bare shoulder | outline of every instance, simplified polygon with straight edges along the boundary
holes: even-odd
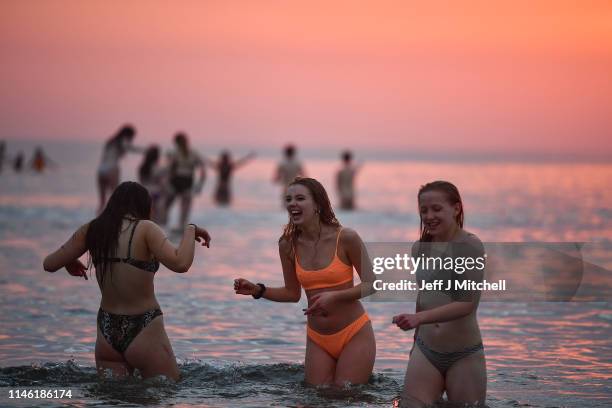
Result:
[[[162,228],[154,222],[150,220],[142,220],[138,223],[142,229],[144,234],[155,233],[160,233],[164,235],[166,235],[165,234]]]
[[[342,229],[340,233],[340,242],[344,245],[349,246],[356,245],[360,246],[362,241],[360,236],[359,235],[354,229],[350,228],[342,228]]]
[[[77,229],[73,235],[74,238],[85,241],[86,238],[90,223],[88,222]]]
[[[83,224],[82,226],[77,229],[77,233],[82,234],[86,234],[89,228],[90,222]]]
[[[484,246],[482,242],[477,235],[463,229],[461,236],[458,238],[457,242],[466,244],[474,250],[478,252],[484,252]]]

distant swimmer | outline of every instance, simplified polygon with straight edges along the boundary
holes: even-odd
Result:
[[[152,198],[152,207],[153,211],[152,218],[155,222],[165,222],[165,210],[167,187],[167,169],[160,164],[160,148],[156,145],[151,145],[146,151],[142,162],[138,169],[138,175],[140,183],[148,190]]]
[[[205,163],[197,152],[189,146],[187,134],[180,132],[175,135],[174,141],[177,149],[169,155],[169,195],[166,201],[166,211],[169,212],[173,202],[176,197],[180,197],[181,203],[179,224],[176,230],[182,230],[189,219],[194,192],[198,193],[202,191],[206,176]],[[194,172],[199,168],[199,180],[195,183]]]
[[[102,213],[90,222],[78,228],[66,243],[45,258],[43,266],[46,271],[53,272],[65,267],[70,275],[87,279],[87,268],[78,259],[88,251],[101,293],[101,299],[97,317],[97,335],[95,347],[96,368],[101,376],[111,371],[114,376],[122,377],[133,375],[136,368],[144,379],[162,375],[177,381],[180,376],[173,350],[164,327],[163,313],[154,293],[154,278],[160,263],[176,273],[186,273],[190,268],[194,258],[195,240],[209,248],[210,236],[207,231],[193,224],[188,225],[184,230],[178,249],[169,241],[160,227],[149,219],[151,211],[151,199],[147,190],[137,182],[125,182],[120,184],[112,194]]]
[[[2,171],[4,166],[4,162],[6,158],[6,144],[4,141],[0,141],[0,174]]]
[[[280,287],[267,287],[261,283],[255,284],[243,278],[234,279],[234,289],[237,294],[250,295],[256,299],[263,298],[278,302],[299,302],[303,287],[308,299],[308,308],[303,310],[307,318],[307,337],[305,361],[305,381],[313,385],[328,384],[342,386],[348,384],[364,384],[368,382],[372,373],[376,352],[375,338],[370,319],[359,300],[372,293],[372,266],[361,262],[368,258],[361,237],[353,229],[343,228],[335,216],[325,189],[317,180],[309,178],[296,178],[287,188],[285,200],[290,222],[285,227],[278,245],[284,280],[284,285]],[[359,275],[361,283],[354,285],[354,268]]]
[[[355,207],[355,192],[354,183],[356,175],[361,166],[352,164],[352,153],[349,151],[344,151],[341,157],[343,164],[341,169],[338,171],[336,179],[336,185],[340,201],[340,208],[347,210],[353,210]]]
[[[35,150],[33,155],[27,167],[38,173],[42,173],[46,168],[51,167],[56,167],[56,163],[46,155],[41,147],[37,147]]]
[[[127,152],[141,152],[142,150],[135,147],[131,144],[136,133],[135,129],[130,125],[125,125],[112,137],[105,143],[101,160],[97,173],[97,178],[100,201],[98,211],[99,214],[103,210],[106,203],[107,193],[113,192],[119,183],[120,177],[120,173],[119,162]]]
[[[296,157],[296,150],[294,145],[287,145],[284,150],[284,158],[278,165],[273,178],[273,181],[282,185],[283,190],[281,196],[283,202],[284,204],[284,196],[285,190],[290,183],[293,182],[295,178],[299,176],[304,177],[305,173],[302,165]]]
[[[231,179],[233,172],[248,163],[255,155],[254,153],[250,153],[239,160],[233,161],[229,151],[223,151],[218,161],[206,160],[206,163],[215,170],[217,171],[218,175],[217,184],[214,195],[214,199],[218,206],[226,206],[230,204],[232,199],[231,186]]]
[[[13,161],[13,170],[18,173],[22,171],[25,158],[23,151],[19,151],[15,157]]]

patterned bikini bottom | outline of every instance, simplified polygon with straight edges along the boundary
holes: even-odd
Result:
[[[153,319],[164,314],[159,308],[150,310],[142,314],[134,315],[126,315],[109,313],[100,308],[97,317],[97,324],[103,336],[114,349],[123,354],[127,348],[136,337],[146,326],[150,324]]]

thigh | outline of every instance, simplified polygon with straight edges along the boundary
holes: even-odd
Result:
[[[95,357],[97,370],[100,375],[104,375],[109,369],[113,376],[117,376],[119,377],[132,375],[133,369],[125,359],[122,354],[115,350],[102,335],[99,328],[97,328],[97,335],[95,349]]]
[[[474,404],[484,404],[486,396],[486,387],[487,383],[486,366],[485,358],[483,349],[479,351],[461,359],[453,364],[446,373],[446,390],[449,401],[456,402]]]
[[[352,384],[364,384],[368,382],[372,373],[376,354],[376,344],[371,322],[367,322],[351,339],[344,348],[341,353],[337,362],[334,381],[337,385],[342,386],[349,382]]]
[[[306,345],[305,368],[305,380],[308,384],[315,385],[333,384],[336,365],[336,360],[323,349],[307,337]]]
[[[444,379],[441,374],[427,359],[416,344],[415,344],[410,355],[405,377],[402,399],[413,400],[419,401],[426,404],[432,404],[440,399],[444,390]]]
[[[192,194],[191,190],[186,190],[180,194],[181,202],[182,206],[185,207],[191,205],[192,199]]]
[[[129,345],[124,354],[126,360],[132,366],[139,370],[143,378],[145,378],[162,375],[174,380],[178,380],[180,374],[172,348],[163,324],[163,316],[159,316],[152,320],[135,338]]]

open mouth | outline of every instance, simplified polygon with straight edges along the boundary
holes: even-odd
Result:
[[[296,219],[298,218],[302,215],[302,211],[298,209],[292,209],[288,211],[292,219]]]

